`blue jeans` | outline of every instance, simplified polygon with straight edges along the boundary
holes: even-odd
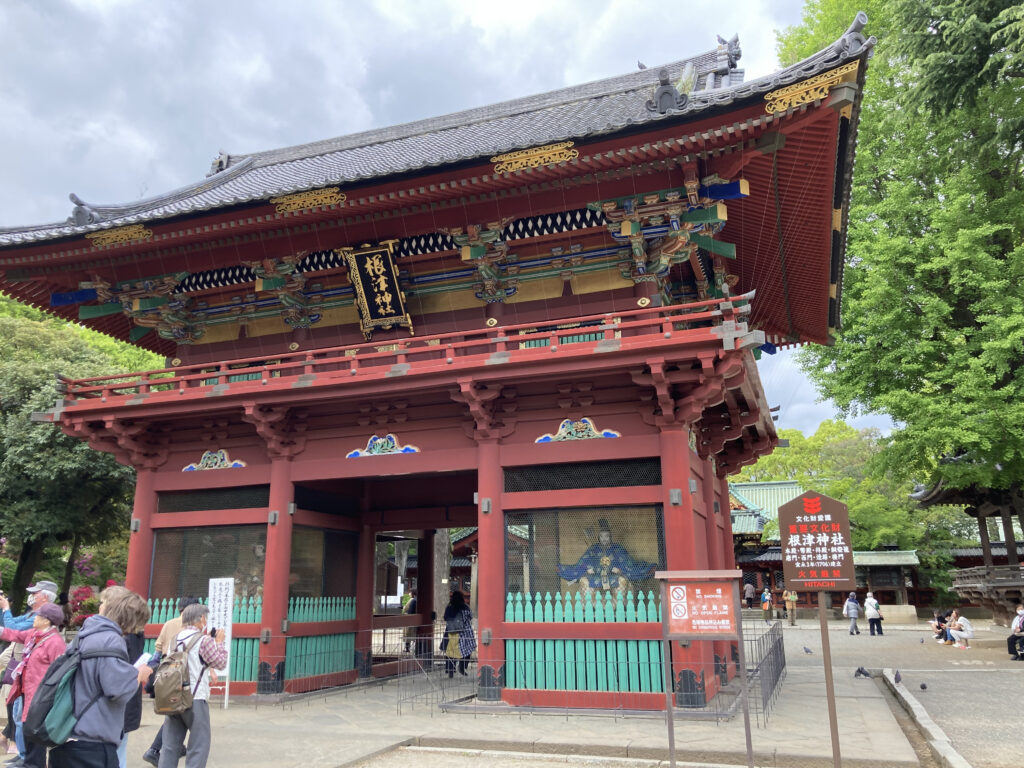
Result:
[[[14,702],[12,706],[12,712],[15,722],[15,742],[20,756],[23,761],[25,757],[25,747],[22,718],[24,698],[19,696]]]
[[[127,768],[127,744],[128,734],[123,734],[122,738],[117,748],[117,753],[119,768]]]

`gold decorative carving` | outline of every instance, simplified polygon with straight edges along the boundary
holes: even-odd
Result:
[[[297,211],[316,207],[342,204],[348,197],[337,188],[331,187],[329,188],[319,189],[272,198],[270,202],[276,205],[276,212],[283,213]]]
[[[855,61],[790,86],[773,91],[765,95],[767,113],[772,114],[782,112],[790,108],[825,98],[832,87],[844,82],[853,82],[856,78],[856,74],[859,67],[859,61]]]
[[[534,148],[527,149],[491,157],[491,162],[495,163],[494,172],[500,174],[573,160],[579,158],[579,151],[573,148],[575,142],[567,141]]]
[[[126,243],[135,240],[143,240],[152,238],[153,232],[143,225],[135,224],[102,231],[89,233],[84,236],[91,241],[95,247],[101,247]]]

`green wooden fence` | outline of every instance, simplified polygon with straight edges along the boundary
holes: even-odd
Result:
[[[547,639],[542,640],[505,640],[505,682],[507,688],[625,692],[664,692],[661,641],[639,640]],[[625,594],[605,592],[554,594],[508,594],[506,602],[505,622],[574,623],[638,623],[661,622],[660,605],[654,593],[640,591]]]
[[[259,659],[259,640],[255,638],[232,638],[231,647],[231,679],[235,681],[256,681]],[[151,653],[155,652],[155,638],[150,638],[145,641],[145,651]]]
[[[353,620],[356,618],[355,605],[355,597],[305,597],[297,598],[293,597],[289,599],[287,618],[288,622],[315,622]]]
[[[232,623],[260,623],[262,616],[262,596],[254,597],[235,597],[232,615]],[[180,615],[177,609],[179,598],[152,598],[147,601],[151,612],[150,624],[162,624]],[[205,604],[208,600],[204,597],[200,597],[200,602]]]
[[[634,594],[631,590],[627,594],[595,591],[586,594],[566,592],[564,596],[556,592],[553,598],[549,591],[542,596],[539,592],[534,594],[509,593],[506,599],[505,622],[577,623],[644,623],[661,621],[660,601],[653,591],[643,592],[642,590]]]
[[[304,637],[288,637],[286,643],[285,679],[293,679],[348,671],[355,668],[355,633]]]

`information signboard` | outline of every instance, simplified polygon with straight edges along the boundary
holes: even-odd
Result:
[[[843,591],[856,589],[848,510],[845,504],[826,496],[809,491],[778,508],[778,517],[784,581],[787,588],[802,591]]]
[[[227,663],[224,670],[217,670],[218,678],[224,683],[225,688],[223,708],[227,708],[229,697],[231,662],[232,618],[234,604],[235,584],[235,578],[217,578],[209,580],[209,591],[207,605],[209,609],[207,628],[217,630],[223,629],[225,633],[224,645],[227,651]]]
[[[707,635],[739,635],[737,627],[733,584],[729,582],[674,581],[667,581],[669,636],[674,638]]]

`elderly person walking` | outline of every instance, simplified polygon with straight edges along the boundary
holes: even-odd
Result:
[[[24,647],[22,659],[14,672],[9,701],[13,701],[21,697],[23,705],[19,710],[19,733],[30,709],[32,700],[49,666],[66,651],[66,646],[58,630],[63,621],[63,610],[50,602],[39,606],[34,616],[32,628],[20,630],[5,628],[0,632],[0,640],[22,643]],[[31,741],[24,742],[23,738],[18,742],[20,756],[6,765],[11,766],[27,766],[31,768],[44,768],[46,764],[46,747]],[[5,608],[6,600],[2,600]]]
[[[857,619],[860,615],[861,607],[857,599],[855,592],[850,592],[847,600],[844,604],[843,611],[843,616],[850,619],[850,635],[859,635],[860,633],[857,623]]]
[[[882,628],[882,622],[883,618],[880,609],[880,604],[874,597],[872,592],[868,592],[864,604],[865,615],[869,624],[870,635],[875,637],[876,631],[880,637],[884,634]]]
[[[223,670],[228,662],[227,650],[224,645],[225,633],[224,628],[217,628],[214,638],[207,633],[209,608],[201,603],[186,606],[181,615],[182,629],[176,637],[172,648],[166,651],[187,649],[189,677],[193,692],[193,704],[191,709],[179,714],[167,715],[163,727],[163,744],[159,754],[159,768],[176,768],[180,758],[180,751],[187,731],[189,736],[186,758],[186,768],[205,768],[211,745],[211,732],[208,701],[210,693],[209,669]]]
[[[153,672],[147,665],[137,670],[129,659],[124,635],[136,633],[144,627],[150,615],[149,607],[139,595],[127,589],[119,588],[101,597],[99,613],[86,619],[77,640],[78,648],[82,653],[102,651],[114,654],[84,660],[75,681],[74,703],[78,718],[67,742],[50,750],[49,768],[111,768],[118,764],[117,749],[123,738],[126,706]]]

